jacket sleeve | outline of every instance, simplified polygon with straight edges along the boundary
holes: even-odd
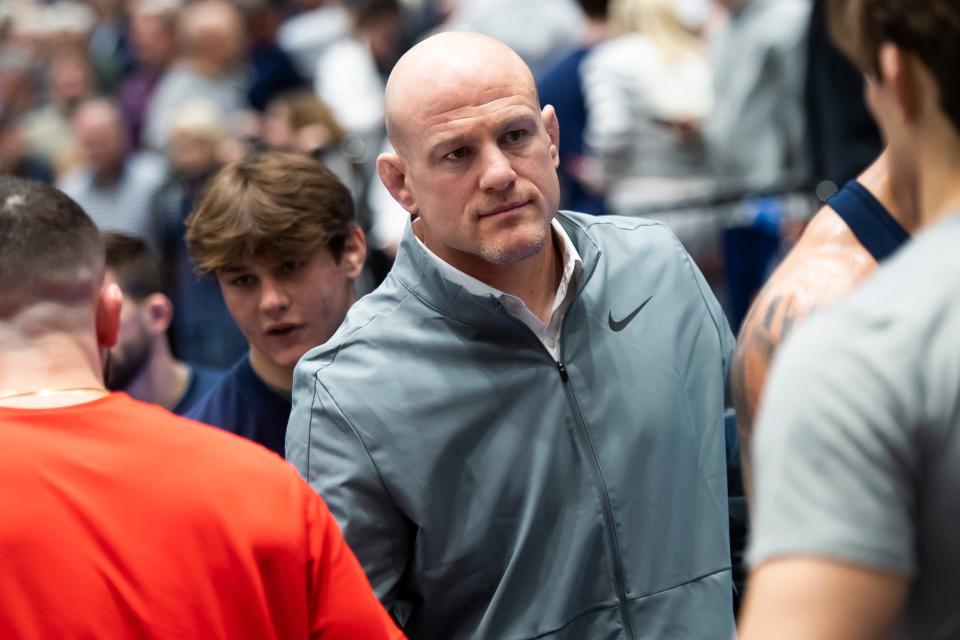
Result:
[[[354,554],[344,541],[336,522],[319,496],[304,486],[307,545],[310,623],[310,638],[314,640],[352,640],[358,638],[373,640],[397,640],[405,637],[378,601]]]
[[[411,537],[411,524],[396,505],[361,437],[315,374],[309,376],[298,367],[286,443],[287,458],[316,492],[323,498],[342,530],[343,536],[362,566],[375,592],[389,611],[402,620],[404,607],[398,594],[398,584],[407,568]]]

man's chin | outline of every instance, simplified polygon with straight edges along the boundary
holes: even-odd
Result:
[[[481,249],[481,257],[488,263],[499,266],[508,266],[524,261],[537,255],[543,251],[548,237],[546,233],[528,233],[522,238],[510,238],[508,242],[486,246]]]

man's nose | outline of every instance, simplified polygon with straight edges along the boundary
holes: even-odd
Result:
[[[511,187],[516,180],[517,175],[513,168],[509,157],[498,147],[494,147],[485,153],[483,172],[479,186],[485,191],[502,191]]]
[[[289,307],[290,301],[285,289],[274,278],[263,278],[261,282],[261,289],[260,308],[263,313],[270,315],[284,312]]]

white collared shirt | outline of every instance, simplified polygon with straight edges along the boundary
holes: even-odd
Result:
[[[582,259],[569,237],[558,221],[554,218],[551,223],[554,234],[560,241],[561,254],[563,261],[563,273],[554,299],[548,323],[544,323],[520,298],[496,289],[450,265],[434,253],[415,235],[418,244],[436,264],[442,276],[449,281],[463,287],[473,295],[492,296],[499,300],[510,314],[528,327],[536,336],[556,361],[560,362],[560,331],[563,318],[576,290],[576,283],[582,271]]]

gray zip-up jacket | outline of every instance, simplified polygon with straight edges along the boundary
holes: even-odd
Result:
[[[733,339],[716,300],[679,242],[666,227],[647,220],[562,213],[557,216],[583,259],[583,271],[561,329],[561,360],[557,363],[534,334],[494,299],[475,295],[444,278],[407,229],[394,268],[379,289],[357,302],[332,340],[308,353],[296,367],[293,409],[287,434],[287,456],[328,504],[381,599],[413,639],[728,639],[733,629],[724,438],[724,382]]]

